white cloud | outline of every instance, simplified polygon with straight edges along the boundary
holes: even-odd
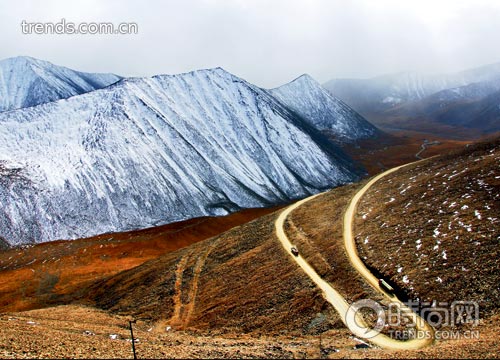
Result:
[[[160,73],[173,73],[208,67],[221,66],[259,85],[276,86],[306,72],[323,82],[332,77],[366,77],[395,71],[412,70],[433,72],[450,71],[500,61],[500,48],[496,45],[500,27],[500,0],[427,0],[411,1],[389,0],[272,0],[240,0],[126,1],[112,0],[104,1],[52,0],[41,2],[33,0],[19,0],[14,2],[0,1],[0,58],[24,54],[46,59],[59,64],[88,71],[112,71],[126,75],[142,76]],[[57,21],[64,17],[71,21],[87,21],[138,22],[140,34],[125,36],[107,36],[21,35],[20,21]]]

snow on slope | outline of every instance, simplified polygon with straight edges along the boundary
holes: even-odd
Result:
[[[442,90],[461,87],[475,83],[495,81],[500,80],[500,63],[497,63],[454,73],[429,75],[413,72],[404,72],[375,77],[370,79],[333,79],[324,84],[325,88],[332,94],[345,102],[356,110],[364,114],[376,111],[382,111],[407,102],[416,101]]]
[[[95,74],[79,72],[63,67],[57,66],[48,62],[28,57],[16,57],[0,61],[0,111],[5,111],[33,106],[65,98],[84,93],[105,87],[121,79],[119,76],[112,74]]]
[[[343,141],[352,141],[374,136],[377,132],[376,128],[355,111],[332,95],[309,75],[305,74],[289,83],[277,88],[270,90],[271,94],[281,101],[285,105],[307,120],[314,126],[319,129],[333,135]]]
[[[435,93],[428,97],[421,100],[423,102],[438,102],[442,107],[457,101],[472,101],[484,98],[495,92],[500,91],[500,77],[492,81],[488,81],[478,82],[463,86],[444,90]]]
[[[104,89],[47,104],[0,114],[0,235],[12,244],[76,238],[108,232],[142,228],[205,215],[223,215],[243,207],[256,207],[285,202],[358,178],[351,164],[335,146],[265,91],[218,68],[184,74],[149,78],[127,79]]]

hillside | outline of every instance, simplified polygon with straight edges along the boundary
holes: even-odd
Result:
[[[343,102],[333,96],[315,80],[306,73],[291,82],[269,91],[286,106],[294,111],[315,127],[328,135],[337,142],[355,142],[363,139],[379,137],[380,131]]]
[[[497,269],[499,252],[498,240],[499,234],[499,215],[500,177],[499,170],[500,154],[500,140],[491,143],[469,146],[461,153],[443,157],[408,168],[389,176],[387,180],[374,185],[361,201],[358,211],[357,231],[356,236],[361,254],[369,267],[376,269],[411,298],[419,298],[423,301],[437,300],[442,302],[461,301],[478,301],[482,315],[497,313],[500,306],[498,284],[500,280]]]
[[[137,266],[149,260],[219,234],[275,210],[275,208],[261,208],[244,210],[224,217],[211,217],[197,218],[153,228],[129,232],[105,234],[90,238],[67,241],[57,241],[12,248],[7,251],[0,251],[0,312],[36,309],[67,301],[65,296],[78,292],[81,287],[120,272]]]
[[[343,326],[334,310],[329,307],[315,286],[289,258],[289,254],[284,250],[274,234],[274,223],[279,213],[273,213],[231,230],[219,236],[166,255],[97,283],[84,291],[84,298],[104,309],[121,314],[129,314],[178,329],[196,329],[227,332],[251,332],[271,334],[283,332],[296,334],[313,333]],[[352,185],[324,194],[319,219],[310,224],[302,218],[296,225],[293,217],[290,225],[292,233],[298,231],[299,224],[306,232],[310,230],[320,232],[322,236],[317,239],[322,244],[317,244],[307,238],[296,237],[297,245],[305,252],[309,246],[327,256],[326,260],[316,252],[317,260],[314,264],[320,272],[344,291],[350,299],[376,294],[361,281],[356,282],[357,275],[341,257],[342,245],[340,235],[342,204],[347,203],[349,196],[356,186]],[[330,271],[333,264],[339,267],[334,274]],[[320,224],[329,217],[328,228]],[[327,208],[334,201],[338,206],[332,209]]]
[[[1,60],[0,62],[0,112],[29,107],[54,101],[85,93],[108,86],[120,80],[122,77],[112,74],[102,74],[86,73],[55,65],[45,61],[23,56]]]
[[[263,90],[221,69],[217,68],[176,75],[124,80],[112,86],[64,100],[0,114],[0,235],[11,244],[35,243],[53,240],[82,238],[108,232],[120,232],[165,224],[197,217],[226,215],[244,208],[266,207],[284,203],[328,188],[359,179],[360,171],[342,151],[317,131]]]

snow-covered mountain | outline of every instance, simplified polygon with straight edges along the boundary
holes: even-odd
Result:
[[[417,101],[410,102],[401,106],[386,111],[387,115],[402,116],[400,115],[411,116],[424,116],[428,117],[435,113],[445,112],[452,107],[466,103],[471,104],[480,101],[493,94],[500,91],[500,78],[490,81],[479,82],[459,87],[442,90]]]
[[[205,215],[223,215],[241,208],[281,203],[357,179],[357,170],[341,151],[315,129],[265,91],[219,68],[178,75],[123,80],[111,86],[85,94],[29,108],[0,113],[0,236],[12,244],[76,238],[108,232],[142,228]]]
[[[487,81],[472,83],[464,86],[442,90],[425,98],[421,101],[431,100],[433,102],[438,103],[442,106],[458,101],[466,100],[466,101],[482,99],[500,90],[500,77],[492,81]]]
[[[367,116],[372,113],[383,111],[408,102],[417,101],[442,90],[460,87],[475,83],[494,81],[500,79],[500,63],[489,65],[454,73],[429,75],[412,72],[405,72],[381,76],[369,79],[333,79],[324,84],[325,88],[337,97],[362,114]]]
[[[122,78],[113,74],[96,74],[80,72],[63,67],[54,65],[48,62],[28,57],[16,57],[0,61],[0,112],[5,111],[33,106],[81,94],[105,87],[118,81]]]
[[[314,126],[324,132],[339,140],[348,142],[375,136],[378,130],[350,107],[332,95],[315,80],[306,73],[291,82],[280,87],[270,90],[271,94]]]

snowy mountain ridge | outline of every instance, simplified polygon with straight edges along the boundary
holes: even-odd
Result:
[[[326,133],[331,134],[341,141],[353,141],[374,136],[379,131],[351,108],[331,94],[309,75],[305,74],[288,83],[270,91],[270,93],[288,107],[297,113],[312,125]]]
[[[22,56],[0,60],[0,112],[29,107],[66,98],[102,88],[119,81],[122,78],[113,74],[94,74],[75,71],[65,67],[57,66],[45,61],[29,57]]]
[[[178,75],[162,75],[149,78],[130,78],[102,89],[50,103],[0,114],[0,236],[12,244],[18,244],[84,237],[107,232],[132,230],[205,215],[224,215],[242,208],[264,206],[282,203],[358,179],[358,171],[339,149],[293,112],[289,110],[267,92],[217,67]]]

